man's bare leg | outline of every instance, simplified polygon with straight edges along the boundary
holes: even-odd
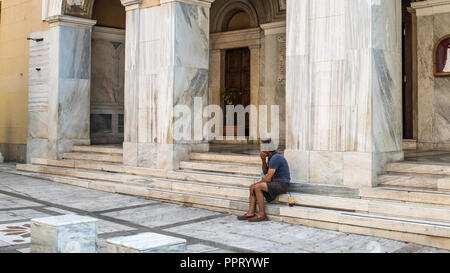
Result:
[[[268,188],[267,183],[259,183],[255,188],[255,193],[258,206],[258,216],[265,216],[264,201],[264,197],[263,192],[268,192]]]
[[[249,210],[246,216],[253,216],[255,215],[256,205],[256,199],[255,190],[253,186],[250,188],[249,205]]]
[[[255,215],[256,205],[255,185],[256,184],[253,184],[249,189],[250,194],[249,197],[249,209],[247,213],[242,216],[239,216],[238,219],[241,220],[245,220],[254,216]]]

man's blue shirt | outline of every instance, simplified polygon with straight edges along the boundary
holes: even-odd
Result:
[[[276,152],[269,160],[269,169],[275,169],[276,171],[272,179],[272,181],[285,183],[290,183],[290,172],[288,164],[286,159],[280,154]]]

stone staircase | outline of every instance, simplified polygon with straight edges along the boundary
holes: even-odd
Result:
[[[379,176],[379,185],[384,186],[403,187],[434,190],[445,191],[450,191],[450,164],[427,162],[428,163],[420,162],[409,162],[407,161],[403,162],[388,163],[387,167],[387,174]]]
[[[17,173],[62,183],[115,193],[126,194],[235,214],[241,214],[248,209],[248,187],[258,181],[261,170],[259,156],[211,153],[193,153],[189,161],[181,162],[179,170],[166,171],[122,165],[122,149],[113,147],[75,146],[72,153],[63,154],[63,160],[32,159],[32,164],[17,165]],[[366,189],[355,189],[326,185],[296,182],[292,183],[290,195],[296,200],[296,206],[292,207],[287,206],[288,195],[279,196],[276,203],[266,205],[267,212],[271,220],[298,224],[350,233],[382,237],[402,241],[406,241],[450,250],[450,192],[415,187],[384,184],[388,179],[382,175],[383,187]],[[406,175],[415,176],[413,170],[422,175],[417,177],[429,177],[421,174],[419,168],[410,168],[408,174],[398,174],[394,170],[407,171],[406,165],[400,168],[394,163],[389,165],[390,172],[385,176],[398,175]],[[445,175],[448,169],[433,168],[433,175]],[[429,167],[422,167],[429,171]]]

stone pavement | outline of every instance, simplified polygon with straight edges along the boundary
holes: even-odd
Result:
[[[374,237],[350,234],[276,222],[253,223],[237,221],[235,216],[216,212],[134,197],[109,193],[17,175],[7,172],[15,167],[11,164],[0,164],[0,253],[29,252],[30,242],[29,219],[64,214],[76,214],[89,216],[99,219],[99,238],[98,242],[99,252],[105,252],[107,238],[147,232],[153,232],[187,239],[189,253],[232,253],[271,252],[276,253],[343,252],[347,253],[374,252],[399,252],[403,253],[420,252],[448,252],[439,249]]]

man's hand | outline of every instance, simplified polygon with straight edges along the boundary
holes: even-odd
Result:
[[[266,160],[266,159],[268,156],[264,151],[260,153],[260,156],[262,160]]]

